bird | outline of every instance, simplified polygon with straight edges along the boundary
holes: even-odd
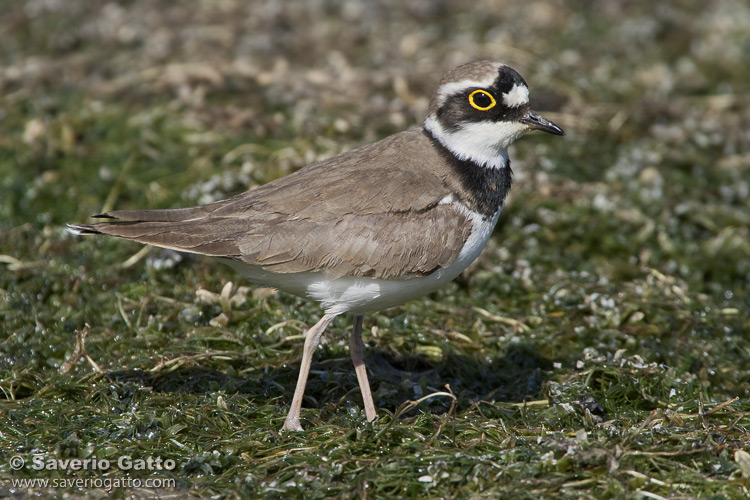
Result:
[[[80,235],[103,234],[187,253],[215,257],[232,267],[249,282],[317,301],[324,311],[317,323],[306,331],[300,370],[293,398],[281,430],[303,430],[300,420],[302,403],[313,356],[324,330],[338,314],[353,313],[353,326],[348,345],[363,400],[367,422],[376,419],[376,413],[364,360],[365,347],[361,337],[364,315],[395,306],[432,292],[456,278],[478,256],[490,238],[511,187],[512,177],[508,148],[518,138],[532,129],[563,137],[565,131],[530,108],[528,84],[518,72],[506,64],[485,60],[462,64],[443,76],[430,100],[423,127],[403,131],[375,142],[306,166],[286,176],[224,200],[188,208],[109,211],[92,216],[105,221],[91,224],[68,224],[69,230]]]

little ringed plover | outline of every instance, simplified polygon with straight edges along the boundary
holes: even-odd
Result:
[[[366,373],[361,333],[364,314],[395,306],[436,290],[459,275],[479,254],[490,237],[511,186],[511,171],[507,148],[528,130],[539,130],[556,135],[565,135],[562,129],[530,109],[528,85],[516,71],[501,63],[482,61],[461,65],[444,76],[432,98],[423,128],[404,131],[367,146],[309,165],[287,176],[228,199],[197,207],[159,210],[117,210],[93,216],[109,221],[69,226],[77,234],[105,234],[184,252],[217,257],[253,283],[319,301],[326,313],[307,333],[297,387],[282,430],[301,430],[300,411],[312,358],[322,333],[337,314],[353,312],[354,326],[349,345],[368,420],[374,420],[376,413]]]

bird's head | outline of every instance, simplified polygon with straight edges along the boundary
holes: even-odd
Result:
[[[499,169],[507,164],[507,149],[513,141],[529,130],[539,130],[556,135],[564,135],[563,130],[531,109],[528,85],[518,72],[504,64],[488,61],[478,61],[459,66],[444,76],[431,100],[424,128],[459,159],[472,161],[479,165]]]

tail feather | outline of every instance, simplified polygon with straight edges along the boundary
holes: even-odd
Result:
[[[194,207],[171,209],[143,210],[126,210],[110,211],[95,215],[92,217],[97,218],[116,219],[120,221],[145,222],[183,222],[207,216],[212,212],[213,205],[205,205]]]
[[[77,235],[90,235],[101,234],[101,231],[96,228],[96,225],[90,224],[67,224],[67,230],[71,233]]]
[[[90,224],[68,224],[68,230],[75,235],[93,235],[102,234],[184,252],[206,255],[233,257],[240,254],[237,242],[244,230],[226,218],[217,218],[210,224],[200,224],[204,217],[195,217],[197,211],[190,209],[169,210],[121,211],[108,212],[94,216],[114,220]]]

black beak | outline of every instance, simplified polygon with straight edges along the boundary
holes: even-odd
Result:
[[[565,132],[558,126],[552,122],[544,118],[535,111],[529,110],[527,114],[519,120],[520,122],[526,124],[532,129],[543,131],[555,135],[564,136]]]

